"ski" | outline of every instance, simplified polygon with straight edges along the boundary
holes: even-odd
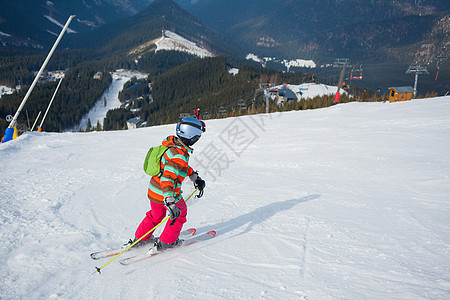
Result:
[[[216,231],[213,230],[208,232],[197,235],[193,237],[189,238],[183,242],[183,244],[175,248],[172,248],[165,251],[156,252],[152,252],[153,248],[152,248],[146,253],[138,255],[136,255],[120,260],[121,265],[128,265],[147,259],[158,255],[163,253],[173,251],[173,250],[188,246],[196,243],[214,238],[216,235]]]
[[[97,260],[104,258],[112,257],[118,255],[132,243],[129,242],[118,248],[109,249],[101,251],[91,253],[90,255],[92,259]],[[196,229],[194,228],[190,228],[186,230],[185,230],[180,233],[180,238],[187,238],[192,236],[196,233]],[[141,248],[146,245],[150,245],[152,243],[150,242],[148,243],[138,247],[133,247],[127,250],[128,251]]]

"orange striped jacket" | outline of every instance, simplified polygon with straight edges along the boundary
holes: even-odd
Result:
[[[182,197],[181,186],[186,176],[190,176],[193,172],[193,169],[188,165],[190,154],[192,153],[193,149],[185,145],[175,136],[170,136],[162,141],[162,145],[170,148],[164,153],[161,159],[161,170],[163,170],[162,176],[156,175],[151,178],[148,190],[148,198],[153,202],[163,204],[164,199],[168,197],[174,197],[178,202]]]

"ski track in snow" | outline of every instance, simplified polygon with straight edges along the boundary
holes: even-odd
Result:
[[[149,207],[146,195],[149,178],[142,172],[142,162],[147,150],[175,131],[174,124],[127,131],[80,133],[27,133],[12,141],[0,145],[0,233],[1,299],[121,299],[128,298],[163,299],[448,299],[450,295],[449,229],[450,161],[450,119],[448,112],[450,96],[397,103],[348,103],[322,109],[249,116],[206,121],[207,131],[195,147],[190,163],[207,182],[204,198],[190,200],[187,227],[196,227],[198,233],[216,229],[216,238],[128,266],[122,266],[115,261],[103,269],[101,274],[91,274],[108,260],[93,261],[89,256],[91,252],[121,245],[130,238]],[[188,178],[184,187],[186,196],[194,190]]]

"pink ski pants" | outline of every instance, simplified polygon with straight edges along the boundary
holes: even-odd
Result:
[[[184,199],[182,199],[176,203],[176,206],[180,208],[181,214],[179,218],[177,218],[175,222],[169,218],[162,233],[159,238],[162,242],[167,243],[172,243],[176,241],[182,229],[183,225],[187,220],[186,218],[187,212],[187,207]],[[150,201],[151,206],[151,210],[146,213],[146,217],[142,220],[135,233],[135,237],[139,238],[144,235],[150,230],[157,225],[163,220],[166,215],[167,209],[163,204],[158,204]],[[148,240],[152,236],[153,232],[147,235],[143,240]]]

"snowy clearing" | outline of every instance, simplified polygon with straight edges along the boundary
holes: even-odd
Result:
[[[336,299],[450,299],[450,139],[450,96],[396,103],[348,103],[322,109],[240,117],[206,121],[207,131],[196,145],[190,163],[206,181],[205,195],[189,204],[188,221],[184,228],[196,227],[199,232],[218,231],[214,239],[184,248],[129,266],[122,266],[115,261],[103,269],[101,274],[91,274],[106,261],[94,261],[88,256],[91,252],[117,246],[130,239],[149,207],[146,195],[149,178],[142,171],[142,162],[148,149],[175,131],[174,124],[128,131],[80,133],[28,133],[0,146],[0,206],[1,216],[0,275],[2,299]],[[184,188],[186,196],[194,189],[187,179]]]
[[[311,99],[317,96],[332,95],[336,94],[337,90],[337,87],[323,84],[309,83],[302,83],[304,84],[296,85],[290,84],[286,84],[275,86],[271,89],[275,90],[276,89],[282,90],[283,89],[288,89],[292,91],[296,95],[298,99]],[[348,93],[341,88],[340,93],[344,94]]]
[[[203,58],[216,56],[209,51],[205,49],[200,45],[184,38],[177,34],[167,30],[165,30],[162,37],[158,39],[155,43],[157,47],[156,51],[165,50],[174,50],[188,53]]]
[[[79,125],[65,131],[78,131],[80,128],[84,130],[86,129],[89,118],[92,126],[95,127],[98,121],[102,127],[108,111],[114,109],[119,108],[122,104],[119,99],[119,94],[123,89],[125,83],[129,81],[134,77],[138,79],[142,79],[147,77],[147,74],[136,72],[118,70],[112,74],[112,81],[109,87],[102,95],[98,100],[95,106],[85,115],[82,118]]]
[[[257,55],[250,53],[246,56],[247,61],[248,60],[252,60],[259,63],[264,67],[266,67],[266,63],[271,61],[278,62],[285,66],[286,67],[288,72],[289,72],[290,68],[293,67],[298,67],[315,68],[316,64],[313,60],[295,59],[292,60],[284,59],[281,60],[274,57],[267,57],[259,58]]]
[[[2,95],[7,94],[11,94],[15,92],[15,89],[11,88],[7,86],[0,85],[0,100],[2,97]]]

